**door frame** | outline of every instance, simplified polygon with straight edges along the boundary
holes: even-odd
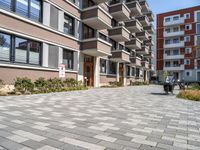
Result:
[[[91,61],[87,61],[84,57],[84,83],[85,81],[87,86],[89,86],[93,87],[94,85],[94,61],[93,57],[89,58],[91,59]],[[86,76],[87,78],[86,73],[86,67],[89,66],[90,68],[90,80],[87,80],[86,82],[85,78]]]

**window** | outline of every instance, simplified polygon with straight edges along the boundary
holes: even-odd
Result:
[[[70,0],[70,2],[75,3],[75,0]]]
[[[75,33],[74,29],[75,23],[75,19],[74,18],[70,16],[65,14],[64,19],[64,33],[71,35],[73,35],[74,37]]]
[[[190,59],[186,59],[185,61],[185,65],[190,65]]]
[[[190,42],[190,36],[185,36],[184,39],[185,42]]]
[[[187,77],[191,76],[191,72],[187,71],[186,74]]]
[[[197,34],[200,34],[200,24],[197,24],[196,28]]]
[[[174,27],[173,30],[173,32],[178,32],[179,31],[179,27]]]
[[[135,69],[133,66],[131,74],[133,76],[135,76],[135,72],[136,74]]]
[[[192,29],[192,25],[191,24],[188,24],[185,26],[185,30],[191,30]]]
[[[42,20],[42,0],[0,0],[0,8],[2,8],[8,10],[13,11],[22,16],[29,18],[34,21],[41,22]]]
[[[73,70],[73,64],[74,56],[74,52],[66,49],[63,49],[63,63],[65,64],[65,68],[68,69]]]
[[[191,52],[191,48],[185,48],[185,52],[186,54],[190,54]]]
[[[170,56],[170,50],[166,50],[165,53],[167,56]]]
[[[179,38],[174,38],[173,41],[173,43],[179,43]]]
[[[26,39],[18,38],[16,38],[15,45],[15,62],[24,63],[28,62],[27,61],[27,56],[28,42]]]
[[[196,15],[196,21],[199,22],[200,22],[200,12],[197,12]]]
[[[185,16],[186,19],[190,19],[190,13],[186,13]]]
[[[140,76],[140,68],[136,68],[136,77],[139,78]]]
[[[174,16],[173,19],[173,21],[179,20],[179,16]]]
[[[41,43],[29,40],[22,38],[16,37],[15,40],[15,58],[14,62],[21,63],[25,63],[29,64],[38,65],[40,64],[41,45]]]
[[[120,50],[124,50],[124,46],[121,44],[119,44],[119,48]]]
[[[165,32],[170,33],[170,28],[166,28],[165,31]]]
[[[106,63],[107,61],[103,59],[100,59],[100,72],[102,73],[106,73]]]
[[[120,0],[111,0],[110,3],[110,5],[120,3]]]
[[[115,62],[109,61],[109,74],[116,74],[117,64]]]
[[[95,3],[91,0],[84,0],[83,3],[83,8],[85,8],[90,7],[95,5]]]
[[[41,17],[41,13],[42,5],[40,0],[31,0],[30,3],[30,17],[31,19],[39,22],[41,18],[40,15]]]
[[[99,38],[105,41],[107,41],[107,36],[101,33],[99,33]]]
[[[112,45],[112,50],[116,50],[117,48],[117,42],[111,39],[110,38],[110,42]]]
[[[180,66],[179,61],[173,61],[173,66],[175,67],[179,67]]]
[[[175,49],[174,51],[173,49],[173,55],[179,55],[179,49]]]
[[[170,67],[171,65],[169,61],[165,62],[165,67]]]
[[[170,22],[171,19],[169,18],[165,18],[165,22]]]
[[[93,29],[90,27],[86,25],[84,25],[83,30],[83,39],[95,38],[93,37],[95,37],[95,33],[94,29]]]
[[[171,40],[170,39],[166,39],[165,42],[166,45],[172,43],[170,42]]]
[[[20,14],[20,15],[28,17],[28,0],[16,0],[16,13]]]
[[[10,59],[10,55],[11,43],[11,36],[6,34],[0,33],[0,60],[7,61],[11,60]]]
[[[127,71],[126,69],[127,73],[126,71],[128,77],[129,75],[130,77],[130,72],[131,74],[130,70],[130,66],[127,66]]]
[[[7,9],[7,10],[11,10],[12,8],[12,0],[0,0],[0,8]]]

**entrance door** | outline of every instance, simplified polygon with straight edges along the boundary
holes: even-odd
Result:
[[[123,63],[120,63],[119,66],[119,82],[123,84],[124,82],[124,67]]]
[[[85,58],[84,67],[84,80],[86,77],[87,81],[87,83],[86,81],[87,86],[94,86],[94,75],[93,62],[93,58],[87,59],[89,58]]]

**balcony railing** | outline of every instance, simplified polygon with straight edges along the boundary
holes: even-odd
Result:
[[[142,66],[141,62],[141,58],[137,57],[133,56],[135,57],[130,57],[130,60],[131,64],[129,65],[134,66],[141,67]]]
[[[165,43],[164,48],[171,48],[180,47],[184,47],[185,45],[184,41],[179,41],[181,42],[173,43],[166,44]]]
[[[127,6],[131,11],[131,16],[134,17],[132,16],[137,16],[142,14],[142,8],[138,1],[127,1],[126,6],[127,4]]]
[[[125,26],[129,31],[134,32],[138,32],[142,31],[143,28],[141,23],[136,19],[134,20],[132,20],[124,22],[125,24]]]
[[[148,11],[150,12],[145,12],[144,15],[146,15],[149,19],[150,22],[153,22],[154,20],[154,15],[152,11]]]
[[[118,27],[113,27],[113,28],[108,30],[110,38],[118,42],[120,42],[129,41],[130,39],[130,31],[128,30],[123,26],[116,26]]]
[[[183,24],[185,19],[184,17],[180,17],[179,19],[175,20],[174,21],[171,17],[169,21],[165,21],[164,19],[164,26],[169,26],[176,25]]]
[[[184,31],[170,32],[166,32],[165,30],[164,35],[164,37],[168,37],[179,36],[183,36],[185,34]]]
[[[154,27],[152,24],[148,26],[143,27],[145,28],[143,29],[146,30],[149,34],[153,34],[155,32]]]
[[[130,48],[131,49],[141,49],[141,47],[142,41],[137,38],[133,38],[131,39],[130,40],[130,41],[125,42],[126,47]]]
[[[137,16],[136,19],[138,19],[139,22],[144,26],[149,26],[150,24],[149,18],[145,15],[141,15],[143,16]]]
[[[164,54],[164,59],[168,60],[175,59],[184,59],[184,55],[179,54],[177,55],[170,55]]]
[[[181,65],[173,65],[165,66],[164,69],[166,71],[171,71],[184,70],[185,68],[183,64]]]
[[[125,62],[130,62],[130,53],[124,50],[114,50],[110,53],[112,53],[112,57],[111,55],[110,60],[117,62],[122,62],[120,63]]]

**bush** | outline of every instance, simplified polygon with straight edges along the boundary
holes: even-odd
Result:
[[[137,81],[135,82],[131,82],[131,86],[136,86],[149,85],[149,82],[141,82]]]
[[[38,91],[38,92],[47,93],[48,91],[48,81],[43,78],[40,78],[38,79],[34,82],[35,86]]]
[[[200,101],[200,90],[184,90],[186,91],[182,91],[176,96],[179,98],[188,99],[189,100]]]
[[[195,84],[191,84],[191,89],[194,90],[200,90],[200,85],[197,83],[193,83]]]
[[[15,86],[15,90],[18,92],[21,92],[23,94],[31,94],[29,93],[33,92],[34,88],[34,84],[32,83],[31,79],[24,77],[26,78],[17,78],[14,85]]]
[[[4,87],[4,83],[3,80],[0,79],[0,89]]]
[[[64,87],[64,85],[61,79],[57,78],[53,78],[55,79],[51,79],[47,80],[47,88],[49,92],[58,92],[62,91],[62,90]]]
[[[68,78],[63,81],[65,87],[75,87],[79,86],[80,83],[76,80],[72,78]]]
[[[111,85],[109,86],[116,87],[122,87],[124,85],[122,84],[124,83],[115,81],[113,82],[108,83]]]

